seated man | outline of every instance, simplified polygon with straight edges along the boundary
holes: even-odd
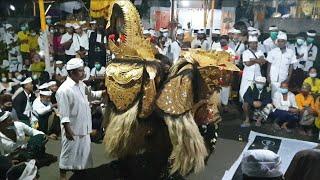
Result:
[[[311,93],[314,95],[316,95],[320,94],[320,79],[318,78],[317,77],[317,72],[316,68],[310,68],[309,71],[309,77],[304,80],[303,84],[309,84],[311,87]]]
[[[51,98],[52,92],[49,90],[43,89],[45,90],[40,90],[39,94],[40,94],[35,100],[33,103],[32,107],[33,111],[33,114],[37,120],[39,125],[39,130],[45,133],[46,135],[48,132],[48,121],[49,117],[52,113],[53,109],[57,107],[57,104],[51,104]]]
[[[253,109],[254,113],[253,120],[255,120],[257,126],[261,126],[261,121],[266,121],[270,113],[273,108],[272,104],[271,93],[267,88],[265,85],[266,81],[266,77],[263,77],[259,76],[255,78],[255,83],[250,87],[249,87],[244,95],[244,102],[242,107],[245,114],[245,120],[242,125],[242,127],[245,127],[250,126],[249,115],[249,111]]]
[[[314,109],[316,110],[317,114],[317,118],[315,120],[315,125],[319,132],[318,139],[319,141],[320,139],[320,96],[316,99],[315,103],[315,107]]]
[[[90,79],[92,82],[92,89],[95,90],[102,90],[104,87],[104,82],[105,74],[106,70],[105,67],[102,66],[99,61],[97,61],[95,62],[95,66],[96,67],[92,68],[90,75]]]
[[[315,118],[317,114],[317,113],[315,110],[315,108],[314,99],[312,95],[310,95],[311,87],[309,84],[303,84],[301,88],[300,93],[296,95],[296,100],[298,108],[300,111],[300,118],[301,118],[299,123],[302,127],[304,129],[300,132],[304,135],[305,135],[306,131],[308,136],[312,136],[312,130]]]
[[[278,129],[280,124],[282,128],[288,132],[292,132],[291,131],[288,127],[289,125],[293,125],[297,122],[299,121],[299,111],[298,107],[296,103],[295,96],[292,92],[289,92],[288,87],[288,83],[286,82],[282,82],[278,91],[277,92],[276,91],[272,100],[274,107],[276,108],[272,115],[275,119],[275,125]]]
[[[34,129],[23,123],[18,121],[13,121],[10,116],[10,112],[6,111],[4,112],[0,112],[0,154],[7,155],[13,159],[20,161],[24,161],[35,158],[40,158],[44,157],[45,153],[45,144],[47,143],[47,139],[43,132]],[[49,161],[56,161],[56,157],[51,156]],[[26,140],[26,135],[30,136],[28,143]]]

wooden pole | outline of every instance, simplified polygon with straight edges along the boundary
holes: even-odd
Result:
[[[170,21],[173,22],[174,20],[174,14],[175,12],[174,10],[175,6],[174,8],[175,4],[175,0],[171,0],[171,16]]]

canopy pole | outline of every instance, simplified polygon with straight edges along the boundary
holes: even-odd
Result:
[[[45,65],[47,71],[50,67],[50,56],[49,47],[48,34],[45,15],[44,2],[43,0],[38,0],[39,5],[40,17],[41,29],[43,33],[42,34],[43,37],[42,38],[45,44],[44,45],[44,51]]]
[[[45,14],[44,5],[44,1],[42,0],[38,0],[39,6],[40,16],[41,30],[44,32],[46,29],[46,25]]]

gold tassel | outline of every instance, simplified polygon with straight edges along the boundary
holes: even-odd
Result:
[[[204,168],[205,164],[205,159],[208,154],[205,145],[203,138],[200,133],[192,115],[191,111],[179,117],[165,116],[164,118],[169,130],[169,134],[173,148],[172,152],[170,156],[170,160],[172,160],[172,165],[170,173],[172,174],[178,172],[184,176],[192,170],[196,173],[200,171]]]
[[[139,137],[139,133],[137,131],[138,127],[138,123],[137,119],[139,100],[129,109],[123,113],[118,113],[113,110],[110,114],[110,120],[107,127],[104,139],[105,149],[106,153],[111,157],[123,157],[132,154],[136,153],[137,149],[140,147],[143,137]]]

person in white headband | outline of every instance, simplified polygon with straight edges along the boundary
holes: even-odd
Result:
[[[88,101],[88,96],[94,98],[101,98],[103,94],[103,91],[92,91],[84,84],[82,80],[84,77],[84,64],[82,59],[78,58],[71,58],[66,65],[66,69],[68,72],[68,77],[59,88],[56,94],[57,102],[60,115],[61,125],[62,148],[59,162],[60,174],[60,179],[66,179],[66,175],[67,171],[90,169],[93,165],[91,150],[91,143],[90,134],[92,131],[92,120],[90,107]]]
[[[297,63],[296,55],[295,54],[293,50],[289,48],[287,48],[287,36],[285,32],[280,31],[277,37],[277,45],[278,47],[273,49],[268,53],[267,60],[269,62],[268,67],[269,65],[268,70],[269,70],[267,74],[270,85],[271,84],[272,96],[272,98],[277,91],[280,86],[281,82],[285,81],[289,82],[291,78],[293,70],[293,64]],[[279,59],[283,59],[283,61],[279,61]]]
[[[264,39],[263,45],[265,46],[265,50],[266,52],[264,53],[267,53],[273,49],[277,47],[275,41],[277,40],[278,32],[278,28],[275,26],[270,26],[269,29],[270,37],[265,40]]]
[[[316,44],[315,43],[315,39],[317,32],[314,30],[309,30],[308,32],[307,30],[307,35],[306,42],[308,54],[308,60],[306,62],[304,70],[306,72],[308,72],[311,67],[313,67],[313,65],[316,59],[318,51],[318,48]]]
[[[47,89],[49,88],[48,83],[45,83],[42,88],[43,89],[40,89],[39,95],[34,101],[32,107],[34,117],[37,119],[39,126],[39,130],[45,133],[46,135],[48,132],[48,120],[50,115],[51,115],[53,108],[56,108],[57,106],[56,104],[52,105],[51,102],[51,98],[52,92],[49,90]]]
[[[31,77],[30,77],[23,79],[20,83],[21,87],[22,85],[23,90],[16,95],[13,100],[13,109],[14,109],[19,120],[27,124],[28,125],[30,125],[31,121],[31,110],[32,112],[31,103],[30,97],[32,96],[33,92],[33,81]]]

